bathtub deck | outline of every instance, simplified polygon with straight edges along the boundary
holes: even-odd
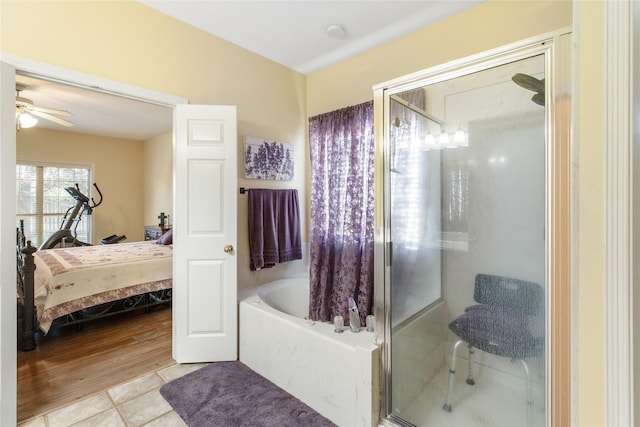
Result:
[[[348,330],[340,334],[335,333],[331,324],[300,319],[280,312],[267,305],[255,294],[240,303],[240,360],[252,369],[284,389],[338,425],[361,426],[377,426],[379,410],[379,348],[374,342],[374,334],[363,329],[358,333],[353,333]]]

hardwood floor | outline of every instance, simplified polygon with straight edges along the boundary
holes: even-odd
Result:
[[[17,353],[17,413],[18,423],[67,405],[83,398],[167,366],[174,363],[171,354],[171,308],[159,307],[148,314],[139,311],[120,315],[86,324],[82,331],[77,332],[74,327],[61,328],[40,339],[35,351]]]

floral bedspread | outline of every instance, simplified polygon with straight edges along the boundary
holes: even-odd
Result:
[[[160,245],[153,241],[126,243],[54,249],[37,251],[34,255],[36,267],[34,281],[34,295],[38,321],[41,330],[46,334],[53,320],[59,317],[84,308],[148,292],[171,288],[172,284],[172,245]]]

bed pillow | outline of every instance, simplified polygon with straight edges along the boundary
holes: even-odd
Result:
[[[164,233],[157,241],[156,243],[158,244],[167,245],[172,244],[172,229],[170,229]]]

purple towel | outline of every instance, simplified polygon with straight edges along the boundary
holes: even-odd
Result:
[[[285,262],[302,258],[298,195],[297,190],[250,189],[248,196],[248,214],[250,261],[250,269],[254,271],[263,268],[273,267],[277,263]]]

